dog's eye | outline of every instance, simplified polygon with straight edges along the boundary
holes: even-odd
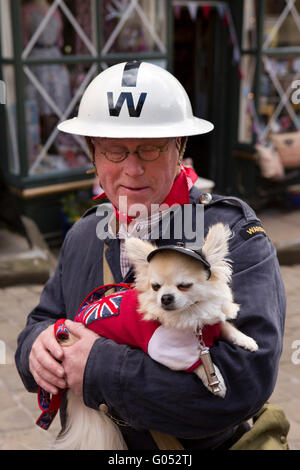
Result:
[[[189,289],[191,286],[192,288],[193,283],[184,283],[177,285],[177,288],[180,290],[184,290],[182,291]]]
[[[154,283],[150,285],[153,287],[151,288],[155,291],[158,291],[159,290],[161,286],[159,284],[155,283]]]

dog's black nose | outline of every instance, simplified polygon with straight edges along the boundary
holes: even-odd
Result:
[[[164,306],[168,306],[174,302],[174,295],[170,294],[164,294],[161,298],[161,302]]]

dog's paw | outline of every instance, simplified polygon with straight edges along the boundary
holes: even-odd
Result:
[[[255,340],[252,338],[248,336],[247,336],[243,339],[242,343],[244,344],[240,344],[240,346],[249,351],[254,352],[258,350],[258,346]]]
[[[219,397],[224,398],[226,394],[227,389],[223,378],[221,373],[217,366],[214,363],[215,373],[219,382],[218,386],[211,387],[209,384],[207,376],[203,365],[200,365],[195,371],[195,372],[202,381],[205,386],[210,392]]]
[[[237,337],[233,338],[233,343],[249,351],[254,352],[258,350],[258,346],[255,340],[251,337],[244,334],[240,332],[239,331]]]
[[[221,337],[225,340],[231,343],[241,347],[252,352],[258,351],[258,346],[253,338],[245,334],[240,331],[229,322],[221,322],[220,326],[221,328]]]

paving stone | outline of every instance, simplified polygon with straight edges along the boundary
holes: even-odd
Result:
[[[53,443],[55,435],[57,435],[58,430],[56,428],[55,433],[49,430],[45,431],[41,429],[36,426],[26,430],[10,432],[2,433],[0,431],[0,450],[46,450],[51,449],[51,444]]]
[[[10,408],[0,411],[0,431],[2,433],[8,429],[11,431],[23,429],[29,429],[33,426],[33,422],[31,416],[25,410],[15,406],[12,408]]]
[[[3,387],[3,383],[0,382],[0,400],[1,406],[0,410],[4,410],[13,408],[15,406],[15,402],[11,396],[11,394]]]

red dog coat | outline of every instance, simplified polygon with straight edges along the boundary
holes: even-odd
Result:
[[[88,295],[79,308],[75,318],[75,322],[81,322],[87,327],[101,336],[111,339],[118,343],[141,349],[148,354],[155,360],[172,369],[179,370],[192,371],[202,363],[199,358],[198,341],[195,334],[191,331],[179,330],[163,326],[157,321],[147,321],[143,319],[143,315],[138,312],[138,294],[136,289],[132,289],[130,284],[112,284],[97,288]],[[48,429],[60,407],[63,390],[57,395],[50,398],[50,394],[39,387],[38,396],[38,402],[42,413],[38,419],[36,424],[44,429]],[[212,346],[220,334],[220,325],[205,326],[202,331],[204,343],[208,347]],[[56,321],[54,329],[56,338],[68,338],[69,334],[65,324],[65,319]],[[105,297],[105,293],[113,287],[120,287],[124,289]]]
[[[199,357],[198,341],[193,331],[179,330],[161,325],[158,321],[152,321],[144,320],[143,315],[138,312],[138,292],[127,284],[112,285],[114,284],[100,287],[91,292],[82,303],[75,317],[75,321],[83,323],[86,327],[100,335],[113,340],[119,344],[125,344],[132,347],[141,349],[148,354],[155,360],[172,369],[191,371],[201,364]],[[204,342],[207,347],[211,347],[220,334],[220,325],[205,326],[202,331]],[[105,292],[115,286],[123,287],[128,289],[103,297]]]

